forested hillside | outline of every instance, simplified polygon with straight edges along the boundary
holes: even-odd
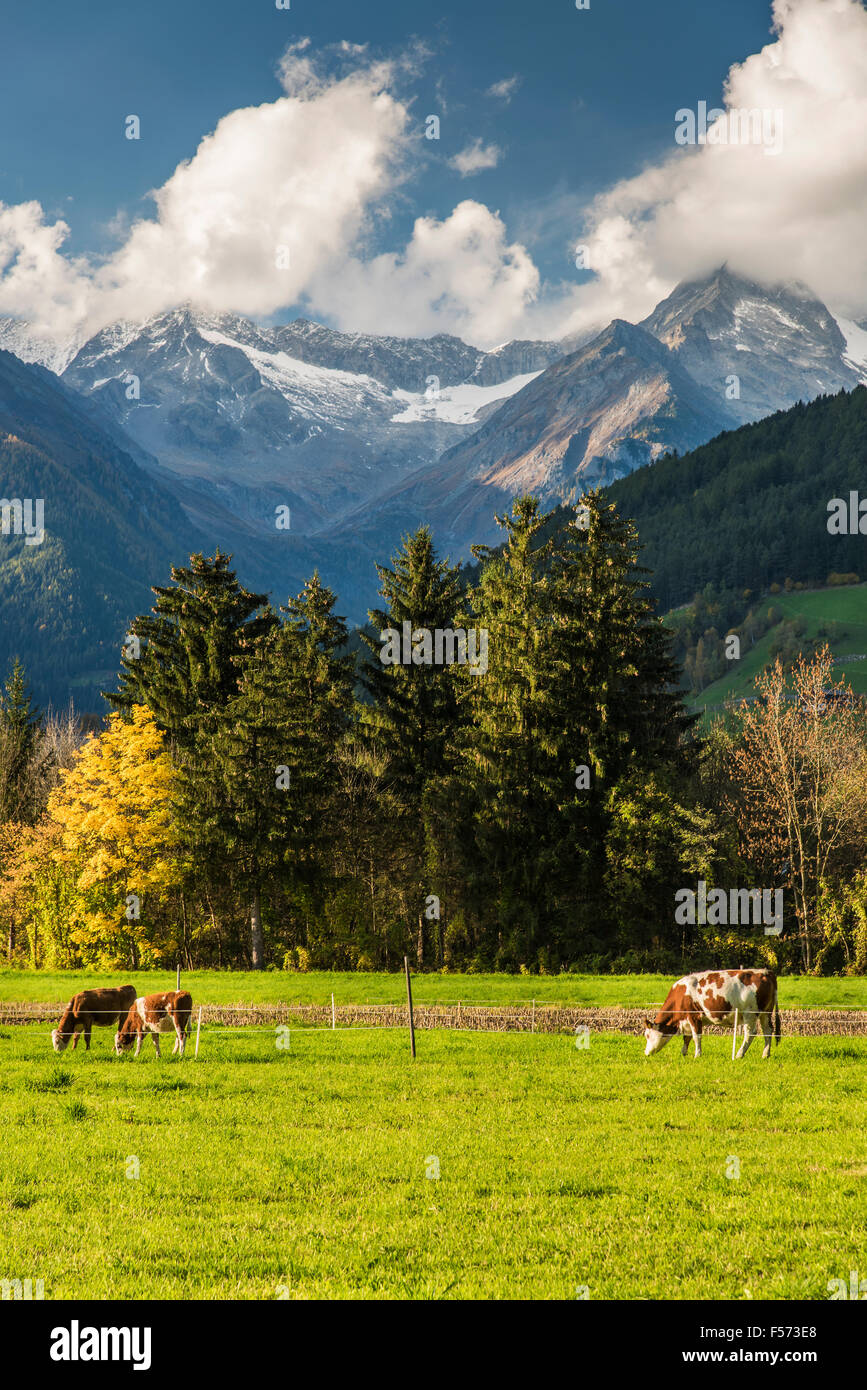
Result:
[[[379,572],[381,596],[359,670],[332,592],[316,576],[278,612],[243,584],[224,555],[194,556],[156,588],[153,609],[135,619],[110,722],[84,743],[39,720],[18,667],[0,699],[0,918],[10,961],[53,968],[208,964],[290,968],[394,968],[407,953],[420,968],[521,970],[678,968],[749,963],[861,973],[867,968],[867,739],[861,702],[827,698],[833,678],[829,653],[766,672],[737,729],[717,725],[702,743],[683,704],[669,636],[653,609],[632,523],[593,493],[568,528],[526,496],[502,519],[504,545],[479,554],[480,572],[468,591],[422,527]],[[685,917],[675,905],[703,883],[718,901],[775,897],[774,918]]]
[[[652,588],[662,611],[684,604],[709,584],[716,590],[765,592],[773,582],[783,585],[786,579],[823,583],[830,572],[865,573],[865,535],[835,535],[828,532],[828,502],[860,488],[860,496],[867,500],[867,388],[861,387],[803,404],[723,435],[682,457],[668,457],[612,485],[607,493],[623,513],[635,520],[643,550],[642,559],[652,572]]]
[[[0,350],[0,498],[43,502],[45,538],[31,545],[24,534],[0,534],[0,679],[5,677],[15,656],[23,662],[40,699],[64,707],[72,696],[79,710],[101,710],[100,687],[112,679],[129,617],[150,601],[149,585],[168,568],[179,547],[189,549],[197,537],[176,505],[155,485],[117,441],[52,374]]]

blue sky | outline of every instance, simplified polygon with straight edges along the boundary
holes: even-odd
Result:
[[[863,227],[865,98],[867,18],[862,0],[776,0],[776,33],[770,1],[596,0],[583,12],[570,0],[443,0],[437,4],[294,0],[289,11],[264,0],[156,0],[137,6],[89,0],[86,7],[48,0],[36,6],[15,6],[3,19],[4,80],[0,87],[0,311],[47,325],[150,312],[180,295],[266,319],[299,310],[342,326],[405,332],[455,331],[478,342],[518,334],[551,336],[597,317],[635,316],[683,274],[699,274],[726,259],[758,277],[777,270],[809,284],[867,311],[867,269],[852,259],[850,225]],[[781,158],[768,160],[763,151],[684,151],[674,146],[675,111],[702,101],[721,106],[725,79],[735,64],[742,103],[787,105],[787,144]],[[225,129],[214,161],[225,174],[225,189],[196,151],[225,116],[258,107],[261,117],[244,124],[250,160],[223,155],[232,133]],[[260,293],[255,261],[272,243],[252,234],[267,220],[272,241],[284,233],[293,246],[293,273]],[[194,161],[190,178],[173,180],[157,231],[129,238],[135,223],[158,216],[149,191],[166,187],[183,161]],[[475,142],[496,150],[493,166],[463,177],[452,161]],[[370,138],[370,150],[356,149],[343,193],[338,160],[353,134]],[[575,270],[572,247],[595,236],[592,274]],[[367,96],[353,103],[345,80],[354,67],[366,74]],[[377,64],[388,63],[388,114],[377,103]],[[278,72],[282,54],[304,38],[287,85]],[[318,182],[334,189],[334,236],[330,203],[315,209]],[[141,117],[141,140],[124,139],[124,117]],[[440,141],[422,139],[428,114],[441,118]],[[319,131],[325,140],[318,168],[307,159]],[[508,100],[489,89],[515,78]],[[251,225],[226,233],[247,208]],[[197,200],[213,200],[200,227]],[[269,124],[268,107],[282,113],[280,130]],[[59,218],[69,226],[64,238],[49,231]],[[593,281],[594,292],[581,302],[575,291]],[[310,214],[295,226],[294,205]],[[830,204],[837,222],[819,219]],[[360,46],[341,57],[340,42]],[[270,164],[262,142],[275,141]]]
[[[144,7],[91,0],[84,6],[51,0],[36,6],[17,6],[3,18],[4,80],[0,87],[0,199],[9,203],[33,199],[70,222],[69,250],[100,250],[108,244],[105,227],[120,209],[132,216],[148,213],[147,191],[162,184],[226,112],[279,97],[276,63],[287,43],[304,35],[323,48],[344,39],[369,45],[387,55],[420,38],[431,52],[412,88],[414,115],[443,111],[439,152],[444,160],[478,137],[505,150],[500,167],[463,179],[447,166],[427,170],[391,231],[404,234],[412,216],[432,211],[444,215],[459,196],[480,196],[538,248],[537,260],[547,273],[562,274],[564,226],[539,225],[538,209],[571,193],[582,202],[670,146],[674,111],[703,97],[716,103],[729,65],[769,41],[771,12],[763,0],[726,0],[725,5],[702,5],[693,0],[591,0],[590,11],[579,12],[566,0],[542,0],[539,4],[477,0],[431,5],[403,1],[360,5],[354,0],[296,0],[286,12],[263,0],[149,0]],[[490,85],[517,74],[521,83],[508,103],[484,95]],[[142,140],[123,138],[123,118],[132,111],[142,117]]]

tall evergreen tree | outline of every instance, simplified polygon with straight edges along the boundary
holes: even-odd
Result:
[[[484,889],[474,911],[496,934],[493,963],[510,964],[568,958],[601,929],[606,832],[617,799],[612,790],[637,768],[661,774],[680,757],[680,744],[691,721],[684,713],[677,690],[678,672],[668,653],[668,638],[653,614],[633,528],[592,493],[574,516],[575,525],[553,535],[534,498],[517,499],[510,517],[498,518],[508,535],[503,549],[476,548],[483,565],[479,582],[470,595],[475,622],[489,632],[489,670],[482,680],[464,675],[459,686],[469,711],[465,787],[459,787],[450,820],[467,835],[460,808],[467,790],[473,803],[472,861],[466,858],[462,900],[473,899],[473,880]]]
[[[333,845],[336,816],[334,802],[339,756],[352,723],[355,658],[343,651],[348,637],[345,619],[334,614],[335,596],[315,572],[301,593],[281,608],[284,620],[267,647],[272,696],[270,705],[277,733],[280,762],[291,769],[291,786],[283,799],[284,813],[291,807],[291,827],[285,841],[284,860],[287,880],[315,898],[321,891]]]
[[[40,810],[38,778],[39,748],[42,720],[27,688],[23,666],[16,657],[4,688],[0,692],[0,823],[11,821],[32,824]]]
[[[316,575],[283,610],[287,620],[264,632],[238,656],[238,691],[223,707],[215,706],[202,726],[187,780],[187,818],[196,827],[200,855],[210,866],[219,865],[249,906],[253,968],[264,966],[263,898],[281,882],[304,880],[309,889],[325,859],[324,831],[338,741],[345,735],[351,703],[351,659],[337,654],[347,637],[345,622],[333,614],[334,596]]]
[[[545,943],[552,837],[562,794],[562,773],[556,762],[557,746],[551,735],[557,724],[551,682],[551,539],[545,539],[545,520],[534,497],[517,498],[509,515],[496,518],[508,535],[502,551],[473,547],[482,564],[479,584],[468,595],[474,625],[487,632],[488,668],[484,675],[472,675],[466,667],[458,672],[461,701],[470,722],[462,740],[466,759],[463,779],[473,801],[476,830],[473,854],[477,884],[482,891],[481,911],[496,937],[494,963],[511,966],[532,957]]]
[[[226,717],[236,706],[245,665],[278,622],[264,595],[250,592],[240,585],[230,565],[231,557],[218,550],[214,556],[191,555],[189,567],[172,567],[172,586],[154,586],[156,601],[151,614],[135,618],[123,653],[119,692],[106,696],[112,704],[128,714],[134,704],[146,705],[167,734],[178,771],[179,804],[177,810],[190,888],[223,883],[237,843],[227,831],[227,809],[215,759],[215,743],[226,734]],[[258,918],[254,912],[252,927],[254,962],[263,963]],[[242,799],[236,788],[235,805]]]
[[[283,817],[278,782],[288,780],[278,772],[277,729],[273,719],[274,694],[269,666],[269,635],[263,635],[238,677],[238,691],[222,706],[213,708],[200,725],[194,746],[183,760],[181,775],[183,793],[182,816],[198,868],[203,876],[220,876],[239,893],[249,913],[252,968],[264,969],[264,937],[262,921],[262,893],[281,857]]]
[[[264,595],[249,592],[240,585],[230,565],[231,557],[218,551],[210,558],[194,554],[188,567],[172,567],[172,586],[154,587],[156,599],[152,613],[134,619],[122,658],[119,692],[105,696],[116,707],[127,711],[135,703],[147,705],[175,744],[188,749],[193,745],[199,720],[213,709],[221,709],[238,693],[239,661],[277,621]]]
[[[446,773],[449,746],[459,716],[450,669],[425,660],[422,641],[414,643],[411,663],[383,664],[381,657],[383,639],[378,635],[392,629],[402,636],[407,623],[409,634],[453,629],[462,594],[459,568],[437,558],[429,527],[422,527],[404,539],[402,548],[393,558],[393,568],[377,565],[384,606],[368,612],[376,634],[363,636],[372,654],[363,668],[362,682],[373,699],[373,706],[365,711],[362,734],[382,749],[387,759],[386,786],[402,808],[404,856],[398,873],[405,916],[414,922],[417,960],[423,962],[430,928],[423,906],[431,890],[425,808],[427,791]]]
[[[598,783],[612,784],[626,769],[638,764],[658,766],[676,758],[684,735],[695,721],[683,710],[679,671],[670,653],[671,636],[656,617],[649,591],[648,573],[638,562],[640,548],[634,524],[618,515],[615,505],[606,503],[598,491],[584,496],[571,525],[561,533],[553,566],[555,696],[564,733],[571,746],[564,749],[564,756],[583,754]]]
[[[600,927],[612,937],[617,927],[601,910],[599,887],[606,877],[606,846],[610,821],[618,813],[620,796],[632,798],[636,778],[665,780],[675,767],[683,767],[683,739],[695,720],[683,709],[679,671],[670,654],[671,637],[655,616],[646,570],[640,565],[636,528],[596,491],[584,495],[569,527],[561,532],[553,564],[552,695],[559,727],[552,730],[559,765],[575,774],[575,789],[563,803],[562,834],[555,857],[557,867],[580,862],[582,880],[577,900],[594,904],[590,912],[580,907],[561,922],[557,932],[567,949],[575,950],[583,933],[591,932],[598,944]]]

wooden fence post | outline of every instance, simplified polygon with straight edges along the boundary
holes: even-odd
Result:
[[[331,998],[332,1020],[332,1030],[336,1030],[336,1023],[335,1004],[334,995],[332,991]]]
[[[409,967],[408,962],[408,958],[405,954],[404,960],[407,995],[408,1014],[411,1048],[411,1056],[415,1060],[416,1054],[412,999]]]

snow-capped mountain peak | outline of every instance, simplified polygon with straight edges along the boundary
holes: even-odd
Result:
[[[616,319],[600,332],[554,343],[518,340],[486,352],[445,333],[423,340],[338,331],[302,317],[283,325],[261,325],[234,313],[212,314],[184,304],[141,323],[115,322],[81,343],[49,347],[19,323],[0,319],[0,346],[63,371],[63,380],[127,433],[196,523],[220,525],[224,544],[236,525],[261,534],[273,529],[274,506],[291,503],[293,535],[325,537],[345,525],[398,539],[409,526],[429,520],[455,548],[490,538],[493,512],[518,491],[533,490],[550,503],[651,462],[666,451],[691,449],[716,433],[817,395],[853,387],[867,376],[867,326],[836,316],[803,285],[764,286],[723,267],[703,279],[679,284],[640,325]]]
[[[64,370],[64,381],[99,405],[177,481],[189,505],[189,489],[231,491],[240,514],[256,524],[269,525],[276,502],[293,500],[293,526],[306,533],[321,529],[412,470],[429,464],[561,354],[557,344],[520,342],[486,353],[446,334],[430,339],[403,339],[339,332],[303,318],[282,326],[262,326],[235,314],[208,314],[183,305],[138,324],[120,323],[106,327],[83,344]]]
[[[805,399],[855,386],[860,378],[846,354],[846,340],[833,314],[806,286],[795,283],[764,287],[723,267],[704,280],[679,284],[642,324],[675,353],[683,366],[704,389],[723,401],[737,424],[751,421]]]
[[[858,323],[838,315],[834,318],[845,340],[844,360],[854,371],[858,373],[862,382],[867,383],[867,325]]]
[[[43,366],[57,374],[62,373],[81,347],[84,338],[81,334],[57,339],[35,333],[25,321],[9,317],[0,317],[0,349],[8,351],[25,363]]]

